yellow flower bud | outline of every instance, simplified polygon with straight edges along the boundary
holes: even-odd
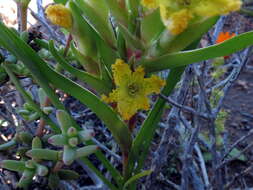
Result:
[[[67,28],[67,29],[72,27],[72,18],[71,11],[63,5],[61,4],[55,4],[47,7],[45,12],[47,16],[48,19],[54,24],[62,27]]]
[[[158,1],[159,0],[141,0],[141,4],[146,7],[152,9],[157,8],[159,6]]]

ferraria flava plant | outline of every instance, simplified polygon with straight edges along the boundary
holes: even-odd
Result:
[[[24,98],[27,104],[18,112],[29,120],[41,120],[50,126],[52,135],[46,143],[63,148],[59,151],[48,149],[30,147],[23,156],[28,161],[6,161],[2,163],[3,167],[23,173],[20,183],[24,188],[29,185],[34,175],[40,175],[49,177],[51,181],[55,178],[60,179],[61,168],[55,173],[51,173],[40,163],[43,159],[54,163],[61,162],[69,166],[76,159],[83,162],[92,169],[111,190],[135,189],[138,178],[150,174],[150,170],[146,171],[142,170],[146,157],[164,108],[166,102],[158,96],[155,103],[151,104],[150,95],[162,93],[167,96],[171,93],[179,81],[186,66],[193,63],[231,54],[253,44],[253,32],[249,32],[235,36],[221,43],[198,49],[197,47],[199,40],[216,22],[220,16],[240,9],[241,0],[116,0],[66,0],[59,4],[54,4],[47,7],[45,11],[47,17],[52,23],[64,28],[72,38],[70,38],[65,48],[67,53],[63,54],[61,48],[56,46],[53,41],[35,40],[51,57],[61,68],[61,73],[55,65],[43,58],[30,47],[17,33],[0,23],[0,46],[5,48],[29,70],[29,74],[40,87],[50,103],[37,105],[34,100],[20,85],[10,66],[12,62],[6,59],[2,61],[2,66]],[[122,153],[122,171],[117,171],[92,141],[93,132],[77,125],[55,93],[57,88],[79,100],[94,112],[105,124],[112,134]],[[95,168],[86,156],[94,153],[111,175],[113,180],[106,179],[99,170]],[[141,126],[139,131],[134,131],[134,117],[142,111],[150,111]],[[18,138],[21,131],[17,131],[15,138],[11,143],[2,145],[0,149],[3,150],[16,144],[21,146],[24,142]],[[80,85],[66,76],[65,71],[86,83],[89,87]],[[157,72],[170,69],[167,79],[162,79],[157,76]],[[52,121],[48,114],[54,115],[55,108],[58,121]],[[72,62],[82,64],[83,70],[73,66]],[[41,103],[46,99],[42,98]],[[22,181],[24,177],[27,181]]]

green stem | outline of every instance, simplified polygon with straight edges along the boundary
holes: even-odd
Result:
[[[8,65],[8,63],[3,63],[2,65],[3,67],[6,71],[10,78],[12,82],[15,86],[17,90],[21,93],[23,97],[26,101],[27,102],[31,105],[32,105],[34,109],[38,112],[40,116],[52,129],[55,133],[60,133],[61,131],[59,127],[45,114],[43,112],[40,108],[32,99],[29,95],[24,89],[21,85],[17,78],[11,70]]]

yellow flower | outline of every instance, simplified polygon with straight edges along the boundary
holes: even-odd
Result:
[[[197,7],[196,5],[193,10],[194,10],[195,14],[196,14],[200,16],[204,16],[209,17],[218,15],[222,15],[227,14],[231,12],[236,11],[240,9],[242,3],[241,0],[211,0],[207,1],[201,0]]]
[[[117,111],[120,113],[124,120],[129,120],[137,111],[142,109],[147,111],[149,108],[149,100],[147,96],[152,93],[159,93],[161,88],[165,85],[165,81],[154,75],[149,78],[144,78],[145,73],[143,68],[139,66],[135,69],[136,70],[132,72],[128,64],[124,63],[124,61],[118,58],[112,66],[113,75],[116,86],[116,88],[110,93],[108,97],[104,95],[102,96],[102,100],[108,103],[117,102]]]
[[[157,8],[159,6],[158,1],[160,0],[141,0],[141,4],[146,7],[152,9]]]
[[[184,31],[190,24],[195,22],[200,21],[209,17],[227,14],[233,11],[236,11],[240,9],[242,3],[241,0],[155,0],[142,0],[143,5],[149,8],[153,8],[154,5],[151,3],[155,3],[159,5],[160,9],[161,18],[164,24],[173,35],[177,35]]]
[[[169,11],[165,6],[161,5],[160,8],[161,19],[162,18],[164,24],[173,35],[175,35],[179,34],[185,30],[188,26],[189,21],[191,20],[192,16],[191,12],[187,9],[183,9],[179,11],[175,12],[171,14],[169,14]]]
[[[58,25],[65,28],[71,28],[72,26],[72,18],[71,11],[63,5],[61,4],[55,4],[47,7],[45,12],[47,16],[47,17],[53,24]]]

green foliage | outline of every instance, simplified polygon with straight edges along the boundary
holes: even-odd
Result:
[[[0,45],[11,53],[8,58],[1,60],[0,75],[0,83],[6,79],[7,73],[12,82],[23,97],[26,103],[16,111],[27,121],[45,122],[50,128],[50,137],[36,137],[25,131],[18,130],[14,138],[6,144],[0,145],[1,152],[17,144],[21,160],[6,160],[2,162],[2,166],[7,169],[19,172],[21,176],[18,187],[28,188],[34,176],[47,176],[50,188],[56,188],[60,180],[71,180],[76,179],[80,176],[72,170],[46,168],[45,161],[54,166],[62,162],[66,165],[70,165],[76,160],[83,161],[111,190],[134,190],[139,178],[149,175],[152,170],[142,171],[148,152],[166,104],[165,100],[159,97],[148,114],[136,135],[131,134],[131,122],[123,120],[114,107],[103,102],[100,97],[111,93],[115,87],[115,83],[111,66],[117,58],[121,58],[130,65],[133,72],[137,66],[144,66],[146,76],[158,71],[170,70],[162,94],[169,96],[173,91],[180,80],[186,66],[193,63],[228,55],[252,45],[253,32],[244,33],[222,43],[203,48],[196,49],[200,39],[216,22],[219,17],[212,17],[204,19],[200,22],[191,24],[186,30],[178,35],[173,35],[166,29],[161,20],[158,9],[149,11],[140,7],[140,0],[117,1],[113,0],[55,0],[56,3],[66,4],[72,16],[72,27],[65,30],[74,38],[66,47],[60,46],[53,42],[37,39],[33,40],[42,48],[37,54],[28,44],[28,32],[18,34],[0,23]],[[55,92],[56,89],[64,92],[77,99],[97,115],[111,132],[122,153],[123,171],[118,171],[107,159],[104,155],[92,141],[94,134],[93,129],[82,129],[72,117]],[[39,102],[19,83],[18,75],[29,77],[39,86],[38,94]],[[114,179],[108,180],[92,163],[87,157],[94,153]],[[218,139],[223,133],[227,112],[221,111],[216,122]],[[213,77],[217,79],[223,75],[225,71],[218,69],[221,64],[217,58],[214,67]],[[218,90],[213,90],[211,97],[211,103],[214,107],[223,93]],[[69,73],[79,80],[88,84],[89,88],[79,85],[78,81],[68,79]],[[60,148],[58,149],[46,148],[47,143]],[[75,66],[78,62],[85,71]],[[57,123],[53,121],[52,117],[57,117]]]

